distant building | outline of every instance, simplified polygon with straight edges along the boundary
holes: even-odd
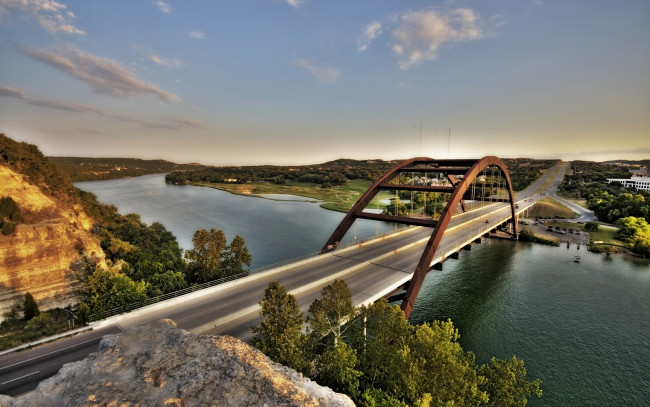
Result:
[[[607,183],[618,182],[623,186],[627,188],[634,188],[635,190],[650,191],[650,177],[640,177],[634,176],[628,179],[607,179]]]

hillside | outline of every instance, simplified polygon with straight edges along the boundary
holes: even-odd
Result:
[[[0,234],[0,320],[14,307],[22,305],[24,294],[30,292],[42,310],[66,306],[76,303],[76,280],[75,273],[85,267],[87,261],[103,264],[105,256],[98,238],[91,233],[94,222],[84,211],[68,178],[48,162],[35,147],[24,143],[17,143],[0,133],[0,198],[10,197],[18,207],[22,220],[18,222],[13,233]]]
[[[71,178],[73,182],[124,178],[152,174],[204,169],[206,166],[194,163],[188,164],[178,164],[164,160],[146,160],[135,158],[100,158],[78,157],[47,157],[49,161],[53,163],[65,171]]]

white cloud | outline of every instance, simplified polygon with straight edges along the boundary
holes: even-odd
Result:
[[[358,50],[362,52],[366,50],[373,40],[382,33],[382,25],[378,22],[372,22],[366,26],[361,36],[358,41],[359,45]]]
[[[189,33],[189,36],[195,39],[196,39],[200,40],[205,39],[206,36],[204,32],[198,31],[193,31]]]
[[[74,13],[67,11],[66,13],[67,6],[52,0],[0,0],[0,17],[8,10],[16,10],[30,15],[43,28],[47,31],[54,34],[60,32],[68,34],[73,34],[82,35],[86,33],[72,24],[72,21],[75,17]]]
[[[167,92],[152,84],[144,82],[138,79],[117,61],[92,55],[72,45],[64,44],[55,46],[52,51],[35,49],[21,49],[23,54],[52,66],[90,85],[96,93],[105,94],[121,98],[128,98],[136,96],[154,95],[167,102],[180,100],[177,95]]]
[[[147,57],[149,60],[160,66],[166,67],[169,68],[179,68],[183,66],[183,62],[177,59],[169,59],[163,58],[157,55],[154,54]]]
[[[285,0],[286,2],[286,3],[295,8],[297,8],[304,3],[306,3],[306,0]]]
[[[291,62],[294,64],[303,68],[313,75],[317,79],[319,83],[325,85],[333,83],[337,81],[340,77],[340,73],[335,69],[330,67],[324,66],[318,66],[314,65],[312,60],[308,59],[302,59]]]
[[[440,45],[480,39],[486,35],[483,29],[480,16],[471,9],[460,8],[446,13],[434,11],[407,12],[398,17],[398,27],[393,30],[392,34],[395,41],[392,48],[395,53],[402,58],[399,62],[400,68],[405,69],[424,60],[431,60],[436,58]]]
[[[145,127],[172,130],[191,128],[209,128],[206,125],[198,121],[191,119],[176,118],[172,119],[164,119],[158,122],[143,120],[127,116],[92,106],[73,102],[64,102],[48,99],[28,96],[23,89],[16,88],[0,85],[0,97],[7,97],[20,100],[28,104],[32,105],[56,110],[79,113],[89,113],[131,123],[135,123]]]
[[[160,1],[153,2],[162,12],[167,14],[171,13],[172,9],[171,6],[164,1],[160,0]]]

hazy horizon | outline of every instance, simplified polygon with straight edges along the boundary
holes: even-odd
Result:
[[[108,157],[162,159],[178,163],[196,162],[207,165],[316,164],[341,158],[393,160],[417,156],[440,158],[475,158],[489,156],[601,161],[650,159],[650,3],[642,0],[580,0],[568,2],[541,0],[462,0],[424,1],[260,0],[182,2],[177,0],[86,2],[70,0],[0,0],[0,131],[13,139],[35,144],[48,156]]]

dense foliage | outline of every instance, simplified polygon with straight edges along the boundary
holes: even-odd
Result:
[[[558,188],[564,195],[587,199],[588,208],[592,210],[601,222],[615,223],[621,218],[631,216],[643,218],[650,222],[650,193],[646,191],[634,191],[623,187],[617,183],[607,184],[607,178],[628,178],[632,175],[627,168],[609,164],[580,161],[574,161],[572,165],[573,175],[566,175]]]
[[[194,248],[185,252],[185,258],[189,260],[187,271],[187,275],[190,282],[195,283],[202,283],[243,273],[245,265],[250,267],[251,257],[244,243],[243,238],[237,235],[229,245],[226,244],[226,238],[224,233],[220,230],[211,229],[209,232],[203,229],[194,232],[193,243]]]
[[[628,217],[621,218],[616,222],[619,229],[616,236],[621,240],[635,253],[645,257],[650,258],[650,225],[645,219],[630,216]]]
[[[616,165],[585,161],[573,161],[571,164],[571,173],[566,173],[557,190],[570,197],[579,198],[587,198],[595,192],[602,191],[606,191],[610,193],[617,193],[621,191],[620,185],[607,184],[607,178],[630,178],[631,174],[626,168],[617,166]]]
[[[205,166],[198,164],[178,164],[164,160],[146,160],[134,158],[98,158],[76,157],[48,157],[49,161],[53,163],[65,171],[75,182],[80,181],[86,181],[112,179],[139,176],[150,174],[156,174],[167,173],[173,171],[180,171],[195,170],[205,168]]]
[[[76,203],[76,189],[72,184],[70,178],[61,170],[47,159],[35,145],[30,144],[23,142],[17,142],[7,137],[3,134],[0,134],[0,165],[4,165],[21,174],[27,177],[27,181],[37,186],[46,193],[57,198],[63,202]]]
[[[349,180],[360,179],[370,181],[376,180],[402,160],[385,161],[381,160],[360,160],[340,159],[321,164],[304,166],[237,166],[207,168],[195,171],[174,171],[166,176],[167,182],[178,184],[195,183],[230,183],[267,182],[284,184],[288,181],[311,183],[324,186],[343,185]],[[521,190],[543,174],[545,170],[556,164],[558,160],[538,160],[519,158],[504,160],[509,170],[514,190]]]
[[[302,316],[293,297],[276,282],[270,284],[261,303],[261,326],[252,328],[256,334],[252,343],[273,359],[305,373],[321,384],[347,394],[360,406],[436,406],[440,405],[503,406],[524,406],[530,395],[541,396],[540,380],[527,381],[523,361],[514,357],[507,361],[493,358],[489,365],[476,366],[473,353],[464,351],[458,342],[459,334],[450,321],[444,322],[438,321],[418,326],[410,325],[399,307],[389,305],[384,299],[368,307],[352,308],[350,291],[343,281],[336,282],[322,290],[322,296],[312,304],[307,321],[307,334],[302,333]]]
[[[179,184],[192,183],[221,183],[232,182],[236,183],[255,182],[263,182],[284,183],[288,181],[310,183],[328,186],[345,184],[348,179],[357,179],[374,180],[378,178],[395,165],[395,161],[371,160],[353,160],[341,159],[321,164],[305,166],[277,166],[265,165],[261,166],[219,167],[206,168],[202,170],[185,172],[175,171],[166,176],[167,182]]]

